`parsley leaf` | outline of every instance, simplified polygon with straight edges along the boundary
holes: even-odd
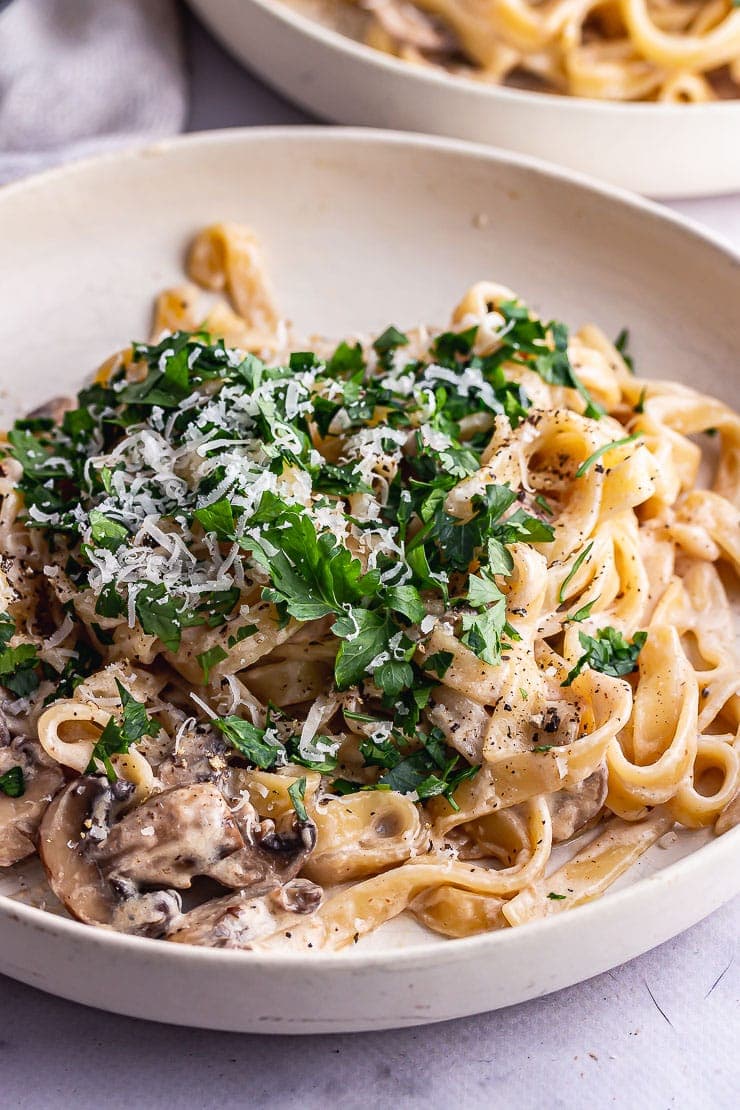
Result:
[[[389,326],[374,342],[373,347],[376,352],[382,355],[403,346],[407,346],[409,342],[408,336],[393,326]]]
[[[387,616],[379,612],[355,607],[339,618],[332,628],[333,633],[342,639],[335,661],[335,681],[338,689],[342,690],[354,685],[363,678],[370,663],[378,656],[382,654],[391,634],[391,627]]]
[[[305,757],[300,753],[300,736],[291,736],[286,742],[285,746],[287,762],[306,767],[310,770],[326,773],[332,771],[337,767],[338,761],[337,757],[328,752],[324,753],[320,759],[313,759]],[[334,743],[328,737],[319,736],[315,737],[315,744],[325,741],[329,743]]]
[[[413,586],[405,585],[403,586],[391,586],[384,592],[384,601],[389,609],[402,615],[412,624],[418,624],[426,615],[426,609],[419,595],[418,590]]]
[[[451,652],[443,650],[432,654],[427,657],[424,662],[424,669],[433,672],[438,678],[442,679],[453,662],[454,656]]]
[[[115,781],[117,777],[110,758],[114,754],[124,754],[129,751],[130,746],[146,736],[156,736],[161,727],[148,715],[144,704],[137,701],[117,678],[116,683],[122,708],[120,722],[112,715],[95,744],[85,774],[95,774],[98,769],[98,763],[102,763],[110,781]]]
[[[647,639],[647,631],[636,632],[631,643],[626,640],[622,633],[610,626],[597,630],[596,636],[592,637],[583,632],[579,632],[579,641],[585,651],[568,675],[562,686],[569,686],[586,666],[605,674],[615,677],[622,677],[631,673],[636,667],[638,656]]]
[[[582,478],[591,465],[613,448],[629,444],[640,438],[640,433],[636,433],[601,446],[582,462],[575,473],[575,478]]]
[[[392,744],[376,745],[378,763],[385,756],[387,770],[378,780],[378,786],[385,786],[404,794],[416,793],[421,801],[442,795],[455,810],[459,808],[453,797],[455,791],[462,782],[475,776],[480,768],[467,764],[457,752],[447,747],[442,731],[435,728],[427,735],[421,736],[422,748],[401,759],[396,758],[399,754]]]
[[[0,776],[0,791],[10,798],[17,798],[23,796],[25,792],[25,781],[22,766],[18,765],[12,767]]]
[[[327,364],[327,370],[330,376],[335,377],[364,373],[365,365],[361,345],[357,343],[351,346],[345,342],[341,342]],[[327,434],[322,431],[322,435]]]
[[[129,538],[128,530],[120,523],[111,519],[97,509],[91,509],[88,517],[91,527],[91,540],[94,548],[102,548],[114,552]]]
[[[594,605],[598,599],[598,597],[587,603],[571,614],[567,616],[566,621],[575,623],[580,622],[588,618]]]
[[[228,653],[219,645],[215,646],[197,655],[196,658],[202,669],[205,685],[210,681],[210,673],[212,668],[228,657]]]
[[[485,611],[475,614],[463,614],[461,641],[473,651],[477,656],[490,665],[497,666],[501,660],[501,638],[506,622],[505,601],[502,595],[498,603]]]
[[[635,372],[634,361],[629,351],[630,334],[628,328],[622,328],[619,333],[614,343],[614,346],[621,356],[626,365],[633,375]]]
[[[14,622],[7,614],[1,614],[0,619],[0,683],[19,697],[24,697],[36,690],[39,684],[39,678],[36,671],[39,661],[36,647],[29,643],[23,643],[11,649],[9,643],[16,630]]]
[[[213,725],[219,729],[232,746],[252,764],[261,769],[268,770],[274,767],[283,751],[282,747],[266,739],[264,730],[237,716],[231,715],[213,719]]]
[[[227,541],[235,539],[235,523],[233,511],[231,504],[225,497],[206,507],[196,510],[192,516],[203,526],[205,533],[214,532],[219,540]]]
[[[183,605],[168,595],[164,583],[154,584],[148,583],[136,594],[135,603],[136,615],[144,632],[150,635],[157,636],[168,650],[174,653],[179,649],[183,624]]]
[[[302,777],[294,781],[288,789],[288,794],[290,798],[299,823],[307,823],[309,819],[304,802],[307,779]]]
[[[328,532],[317,535],[315,525],[307,513],[287,504],[268,492],[262,496],[257,513],[251,518],[249,540],[255,559],[269,572],[272,584],[263,591],[263,597],[285,607],[290,615],[301,621],[311,621],[333,613],[340,614],[345,606],[377,592],[381,580],[377,572],[363,574],[360,562]],[[255,525],[262,525],[258,535]]]
[[[588,556],[593,546],[593,541],[591,541],[576,559],[571,569],[562,584],[558,596],[558,600],[561,605],[565,599],[565,594],[568,586]]]

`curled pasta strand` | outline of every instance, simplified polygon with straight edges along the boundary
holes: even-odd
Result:
[[[451,859],[440,863],[439,858],[420,857],[392,870],[359,883],[330,899],[304,923],[291,928],[289,937],[279,932],[255,944],[254,949],[319,947],[325,950],[340,948],[403,912],[418,895],[429,888],[449,886],[491,897],[511,895],[541,874],[549,856],[551,847],[551,825],[549,811],[543,799],[537,798],[529,802],[529,831],[530,849],[527,858],[513,867],[499,871],[474,866]]]

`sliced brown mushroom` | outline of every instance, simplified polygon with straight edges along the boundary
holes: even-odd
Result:
[[[45,814],[39,832],[39,852],[52,891],[74,917],[86,923],[108,926],[121,931],[153,936],[162,936],[180,914],[180,900],[175,891],[168,890],[142,895],[132,886],[110,884],[103,876],[95,860],[96,848],[108,832],[107,824],[115,815],[117,809],[128,800],[133,791],[131,784],[120,782],[111,785],[98,776],[85,776],[74,781],[56,798]]]
[[[191,728],[185,727],[179,731],[175,750],[157,767],[157,776],[165,787],[180,786],[200,782],[217,781],[222,772],[226,767],[225,755],[227,746],[223,738],[208,726],[193,723]]]
[[[95,858],[103,874],[110,878],[155,886],[164,886],[187,889],[195,876],[210,876],[214,865],[244,847],[243,837],[220,790],[212,783],[200,783],[170,789],[152,796],[117,822],[95,852]]]
[[[249,888],[255,893],[266,893],[295,876],[315,844],[315,826],[310,822],[283,835],[278,835],[271,822],[260,823],[251,807],[242,807],[238,823],[220,790],[213,783],[198,783],[171,789],[155,795],[117,822],[95,854],[102,873],[111,879],[129,881],[150,887],[164,885],[181,889],[190,888],[194,876],[211,877],[223,885],[239,889]],[[246,840],[242,829],[249,833]]]
[[[76,407],[74,399],[68,396],[57,396],[45,402],[28,413],[26,419],[50,419],[56,424],[61,424],[64,417],[65,413]]]
[[[90,924],[109,924],[115,907],[115,898],[91,856],[90,847],[96,839],[96,826],[91,815],[110,792],[106,790],[103,780],[96,776],[84,776],[70,783],[48,808],[39,829],[39,854],[51,888],[56,896],[76,918]],[[92,837],[88,843],[87,836],[92,829]]]
[[[8,867],[35,852],[35,838],[43,815],[53,797],[62,786],[64,781],[63,774],[58,764],[49,758],[37,742],[19,737],[11,741],[4,721],[0,716],[0,776],[18,766],[22,770],[24,793],[18,797],[12,797],[0,792],[0,867]]]
[[[74,916],[88,923],[104,924],[123,931],[160,936],[170,931],[180,915],[180,898],[177,891],[190,888],[195,877],[212,878],[224,885],[246,890],[252,899],[280,888],[296,874],[315,842],[315,827],[309,821],[280,836],[269,821],[260,825],[254,810],[243,816],[241,828],[219,789],[212,782],[172,788],[149,798],[135,809],[122,813],[132,796],[133,786],[120,780],[111,785],[101,776],[82,776],[61,793],[47,812],[40,830],[39,850],[52,890]],[[246,841],[242,829],[253,837]]]
[[[243,892],[210,901],[183,915],[166,939],[179,943],[226,948],[244,948],[254,941],[289,926],[291,921],[299,921],[301,916],[313,912],[321,905],[322,891],[320,887],[305,879],[294,879],[278,890],[258,898]]]
[[[558,843],[569,839],[583,831],[598,818],[607,795],[608,787],[608,777],[606,764],[602,763],[593,773],[576,785],[546,796],[546,800],[551,813],[553,842]]]
[[[267,891],[284,885],[297,875],[316,846],[317,832],[315,824],[310,820],[295,823],[288,832],[277,832],[272,821],[264,820],[258,826],[256,813],[251,818],[245,818],[243,809],[240,814],[241,823],[250,829],[244,848],[234,855],[223,860],[211,869],[210,876],[225,885],[238,888],[249,887],[256,893],[258,889]]]
[[[608,791],[608,776],[606,761],[602,762],[593,772],[579,783],[546,796],[552,820],[553,843],[558,843],[570,839],[594,823],[602,810]],[[532,736],[533,743],[538,744],[543,740],[554,747],[567,746],[577,733],[578,725],[577,709],[572,704],[560,703],[548,705],[542,714],[532,720],[538,730]]]
[[[454,41],[450,32],[435,23],[432,18],[405,0],[362,0],[362,6],[374,16],[387,34],[401,45],[408,45],[422,51],[435,52],[450,52],[454,46]]]

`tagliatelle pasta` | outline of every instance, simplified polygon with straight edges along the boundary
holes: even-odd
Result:
[[[343,10],[348,0],[289,0],[292,6],[338,20],[339,24],[377,49],[419,66],[437,66],[493,84],[508,84],[597,99],[626,100],[657,100],[672,103],[696,103],[737,95],[740,78],[740,14],[732,0],[349,0],[356,9],[354,21]]]
[[[17,422],[5,441],[0,511],[0,865],[9,867],[38,850],[53,893],[79,921],[171,941],[262,950],[340,949],[406,911],[436,933],[455,938],[524,924],[595,899],[675,825],[726,832],[738,822],[740,691],[731,604],[740,557],[740,420],[727,406],[684,387],[635,375],[623,333],[614,345],[592,324],[572,336],[562,322],[539,320],[507,287],[483,281],[466,292],[447,331],[390,327],[376,339],[296,342],[274,308],[257,241],[245,228],[222,224],[203,230],[189,250],[189,284],[158,297],[153,339],[112,357],[74,403],[61,399]],[[229,299],[203,305],[199,286]],[[520,35],[536,34],[521,4]],[[704,464],[715,472],[701,489]]]

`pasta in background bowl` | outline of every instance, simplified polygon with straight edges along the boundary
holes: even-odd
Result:
[[[731,894],[738,832],[729,828],[737,773],[729,612],[737,420],[725,405],[641,372],[666,361],[684,378],[710,348],[718,366],[733,367],[735,273],[731,259],[661,214],[476,150],[388,136],[273,133],[183,140],[143,157],[114,158],[9,190],[0,201],[10,269],[22,257],[29,295],[10,292],[16,320],[5,352],[12,365],[62,368],[14,397],[28,413],[50,389],[74,392],[85,363],[120,345],[75,408],[61,403],[34,413],[10,435],[3,507],[3,676],[6,680],[3,851],[23,859],[5,874],[0,913],[5,968],[77,997],[127,1012],[236,1028],[293,1028],[381,1026],[485,1008],[555,986],[664,937]],[[211,224],[189,249],[189,275],[206,293],[177,283],[182,248],[214,204],[260,229]],[[551,282],[559,204],[579,215],[567,238],[568,290]],[[406,321],[437,320],[467,281],[484,272],[508,275],[532,307],[502,285],[472,284],[447,325],[406,326]],[[28,855],[38,845],[51,887],[82,924],[63,918]],[[59,279],[73,243],[79,298],[59,297]],[[128,335],[146,335],[146,290],[162,288],[150,341],[127,345]],[[84,984],[71,980],[72,950],[92,969]],[[607,333],[564,326],[559,320],[603,319]],[[696,275],[679,290],[664,254]],[[669,344],[649,323],[655,310],[675,328]],[[94,210],[96,241],[77,235]],[[427,1009],[398,1008],[407,990]],[[122,219],[136,248],[120,251]],[[260,242],[279,294],[265,278]],[[303,192],[286,187],[299,166]],[[372,197],[373,225],[360,219]],[[183,187],[173,212],[172,180]]]
[[[740,16],[731,0],[718,0],[708,3],[679,0],[558,0],[552,3],[523,0],[346,0],[281,0],[301,11],[321,17],[343,29],[341,7],[350,4],[359,10],[357,20],[346,22],[346,29],[377,49],[417,65],[437,65],[456,75],[476,78],[484,82],[605,100],[654,100],[677,103],[697,103],[737,96],[740,91]]]
[[[740,50],[740,14],[728,0],[551,0],[547,2],[468,0],[263,0],[190,0],[193,7],[226,47],[271,85],[320,117],[347,124],[393,127],[484,142],[551,161],[637,191],[664,197],[686,197],[740,190],[740,105],[737,78]]]

